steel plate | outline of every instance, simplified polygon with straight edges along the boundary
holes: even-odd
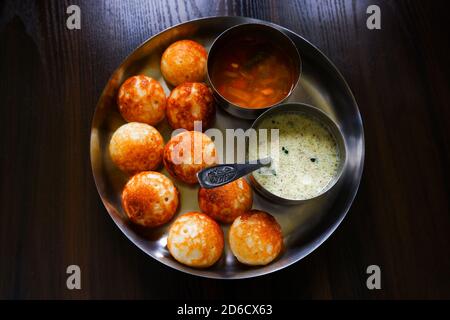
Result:
[[[128,77],[138,74],[145,74],[159,80],[168,95],[170,90],[161,75],[159,67],[160,58],[165,48],[177,40],[188,38],[200,42],[208,49],[215,37],[228,28],[238,24],[251,22],[268,23],[260,20],[241,17],[211,17],[187,22],[170,28],[150,38],[130,54],[114,73],[107,84],[98,102],[92,123],[90,151],[92,168],[98,192],[108,212],[121,231],[136,245],[147,254],[164,264],[178,270],[195,275],[212,278],[233,279],[255,277],[279,270],[300,260],[318,247],[331,235],[346,215],[356,195],[362,174],[364,158],[364,137],[362,121],[356,102],[345,80],[330,60],[314,46],[302,37],[282,27],[272,24],[287,34],[296,44],[302,58],[303,68],[300,82],[295,91],[288,100],[307,103],[320,108],[334,119],[342,131],[347,149],[347,159],[340,181],[325,197],[297,206],[284,206],[271,203],[254,192],[254,208],[265,210],[273,214],[282,226],[285,244],[285,249],[277,260],[265,267],[250,267],[242,265],[234,258],[227,245],[223,256],[219,262],[207,269],[195,269],[180,264],[171,257],[166,247],[166,237],[170,223],[157,229],[143,230],[129,223],[122,209],[120,201],[121,190],[129,177],[118,170],[111,161],[108,150],[109,139],[114,131],[125,122],[119,114],[115,100],[116,94],[121,83]],[[197,200],[197,186],[193,187],[174,181],[180,191],[181,203],[177,215],[193,210],[199,210]],[[223,130],[227,128],[250,128],[252,121],[234,118],[218,108],[214,127]],[[157,126],[167,142],[170,137],[171,130],[164,120],[161,125]],[[223,225],[226,244],[227,240],[228,227]],[[161,167],[161,172],[168,174]]]

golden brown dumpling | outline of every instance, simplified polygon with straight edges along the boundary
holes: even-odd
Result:
[[[189,212],[178,217],[170,227],[167,243],[168,248],[172,256],[179,262],[189,266],[201,268],[209,267],[219,260],[222,254],[224,246],[224,242],[223,233],[219,225],[212,219],[206,215],[199,212]]]
[[[150,125],[155,125],[164,119],[166,107],[166,95],[160,83],[152,78],[144,75],[137,75],[127,79],[121,86],[117,98],[117,103],[121,114],[124,119],[129,122],[139,122],[146,123]]]
[[[251,187],[243,177],[225,185],[215,188],[210,189],[200,188],[198,194],[198,198],[199,206],[202,211],[218,221],[225,223],[231,223],[239,216],[247,212],[251,209],[253,200]]]
[[[170,45],[163,53],[161,61],[161,71],[166,81],[171,85],[176,86],[185,82],[203,82],[206,74],[207,52],[201,44],[191,40],[180,40]]]
[[[236,218],[230,228],[229,237],[230,248],[237,259],[242,263],[249,265],[265,265],[271,262],[278,256],[282,249],[283,245],[283,238],[280,226],[274,217],[266,212],[258,210],[252,210],[247,213]]]
[[[160,133],[152,126],[143,123],[131,122],[123,125],[116,130],[112,136],[109,146],[109,150],[112,161],[123,171],[132,174],[143,171],[154,170],[160,165],[162,158],[164,146],[164,142]]]
[[[152,171],[148,171],[139,173],[133,176],[124,187],[122,194],[122,203],[124,211],[133,223],[146,227],[154,227],[159,226],[169,221],[173,216],[177,210],[179,201],[177,189],[169,178],[160,173]]]

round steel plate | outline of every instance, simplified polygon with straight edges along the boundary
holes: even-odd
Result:
[[[99,100],[92,123],[90,151],[92,168],[98,192],[108,212],[121,231],[136,245],[147,254],[166,265],[178,270],[195,275],[212,278],[232,279],[253,277],[270,273],[288,266],[300,260],[314,250],[330,236],[344,218],[356,195],[362,174],[364,158],[364,137],[362,121],[357,105],[349,87],[340,73],[330,60],[313,45],[295,33],[279,26],[272,24],[287,34],[296,43],[302,59],[303,67],[300,81],[295,91],[288,100],[307,103],[322,109],[339,125],[343,133],[347,150],[347,159],[340,181],[325,197],[297,206],[284,206],[271,203],[254,192],[254,208],[265,210],[274,215],[282,226],[285,244],[285,249],[277,260],[265,267],[250,267],[242,265],[234,257],[226,244],[223,258],[209,269],[195,269],[180,264],[171,257],[166,247],[166,238],[170,223],[157,229],[143,230],[131,224],[127,219],[121,207],[120,197],[122,189],[129,177],[116,168],[109,157],[108,146],[111,135],[124,121],[118,112],[115,97],[120,84],[128,77],[138,74],[145,74],[159,80],[168,95],[170,90],[162,77],[159,67],[160,59],[164,49],[177,40],[188,38],[200,42],[208,49],[215,38],[226,29],[237,24],[252,22],[267,23],[259,20],[241,17],[214,17],[190,21],[170,28],[150,38],[135,50],[120,66],[114,73],[107,84]],[[177,215],[194,210],[199,210],[197,200],[198,186],[190,186],[174,181],[180,191],[181,201]],[[214,127],[223,130],[227,128],[250,128],[252,121],[235,118],[218,108]],[[171,131],[165,120],[157,128],[168,142]],[[228,243],[228,226],[222,226],[225,234],[225,242]],[[161,172],[167,175],[166,171],[161,168]]]

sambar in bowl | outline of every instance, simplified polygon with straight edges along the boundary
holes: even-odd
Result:
[[[296,47],[290,38],[281,31],[271,26],[263,24],[243,24],[231,28],[222,33],[214,42],[209,52],[207,66],[208,81],[213,89],[220,106],[233,115],[244,119],[254,119],[267,109],[280,103],[288,98],[297,85],[300,76],[301,66],[300,56]]]

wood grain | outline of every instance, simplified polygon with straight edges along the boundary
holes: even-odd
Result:
[[[148,298],[317,298],[322,299],[341,298],[450,298],[449,121],[449,48],[446,36],[448,18],[442,1],[280,1],[121,1],[117,0],[79,1],[21,1],[5,0],[0,5],[0,171],[0,298],[115,298],[119,299]],[[304,260],[280,272],[255,279],[236,281],[205,280],[176,272],[149,258],[125,238],[108,216],[97,193],[90,169],[89,152],[90,125],[97,99],[112,72],[130,51],[150,36],[172,25],[192,19],[216,15],[241,15],[272,21],[299,33],[323,50],[338,67],[351,86],[363,117],[366,139],[366,158],[363,178],[358,196],[346,219],[330,239]],[[66,9],[69,4],[79,4],[82,12],[82,30],[70,31],[65,27]],[[67,291],[65,268],[71,264],[79,264],[82,270],[82,290]],[[371,31],[366,28],[366,7],[371,4],[379,5],[382,12],[382,30]],[[378,264],[382,271],[382,290],[369,291],[366,287],[366,266]]]

